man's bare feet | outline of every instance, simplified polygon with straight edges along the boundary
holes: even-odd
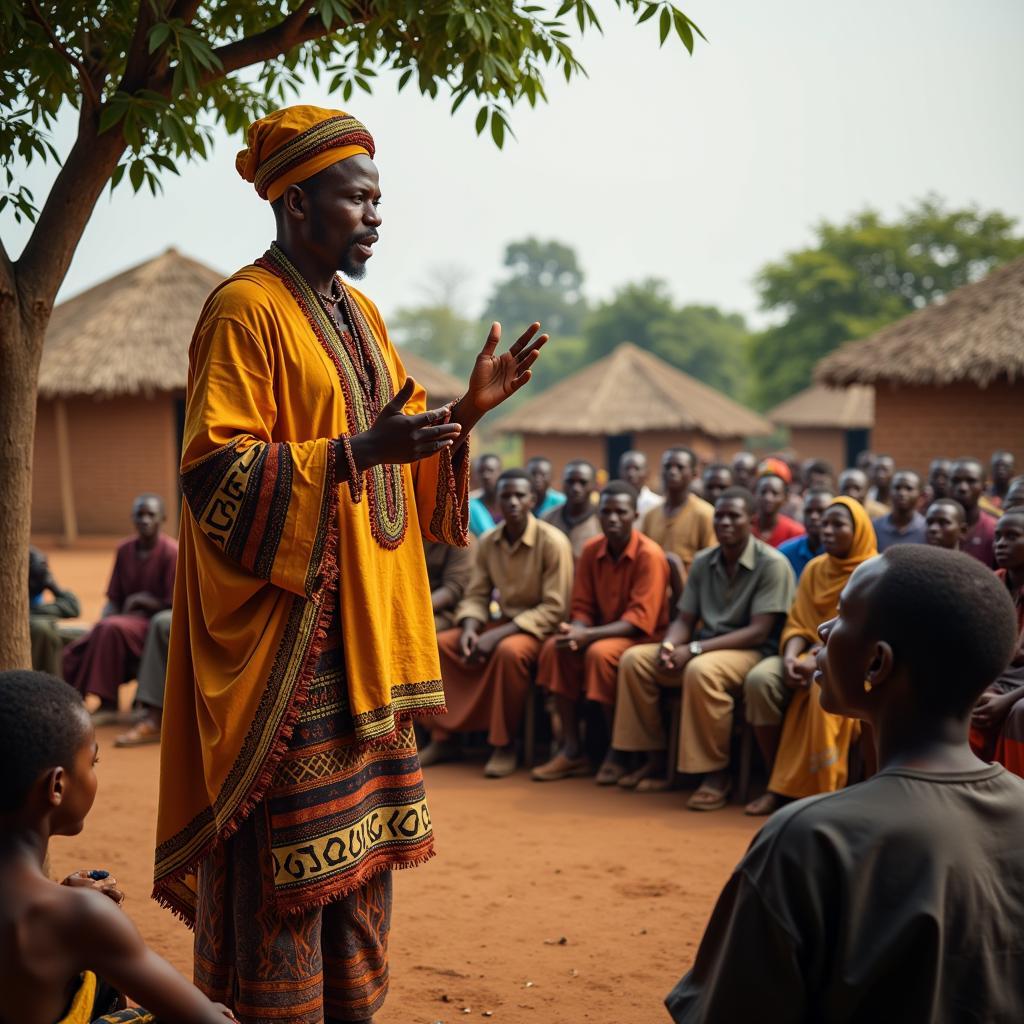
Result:
[[[643,780],[660,778],[665,776],[665,768],[663,756],[648,756],[644,763],[634,771],[624,775],[617,781],[620,787],[628,789],[635,789]]]
[[[715,772],[707,774],[698,789],[692,795],[687,802],[687,807],[692,810],[699,811],[711,811],[723,808],[727,803],[732,784],[731,777],[725,772]]]
[[[103,702],[99,695],[92,693],[88,693],[83,697],[83,702],[88,713],[93,714],[100,710],[103,706]]]
[[[766,816],[770,815],[783,806],[788,801],[773,792],[766,792],[746,805],[744,813],[749,816]]]

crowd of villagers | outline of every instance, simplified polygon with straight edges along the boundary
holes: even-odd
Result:
[[[505,469],[495,454],[475,459],[469,548],[425,544],[448,712],[419,722],[423,766],[460,758],[483,736],[491,749],[484,775],[498,779],[518,770],[526,715],[540,715],[539,690],[547,716],[533,730],[550,745],[551,757],[530,771],[537,782],[595,774],[597,784],[650,793],[673,786],[676,772],[700,779],[686,806],[694,810],[720,809],[731,797],[738,725],[750,727],[764,763],[767,787],[745,807],[749,814],[766,815],[793,799],[842,788],[854,776],[872,772],[873,748],[864,726],[823,710],[814,676],[819,624],[835,615],[840,593],[856,566],[894,544],[926,544],[962,551],[989,566],[1002,580],[1018,608],[1022,639],[1020,654],[976,704],[971,737],[975,753],[1024,775],[1024,476],[1015,476],[1012,453],[995,452],[986,468],[977,458],[935,459],[925,482],[884,455],[865,454],[838,475],[822,460],[757,459],[749,452],[702,467],[693,451],[681,446],[662,453],[659,492],[649,487],[647,458],[636,451],[621,456],[617,478],[601,485],[597,469],[583,459],[569,462],[556,490],[550,461],[538,456],[521,469]],[[30,604],[34,667],[64,677],[80,691],[96,722],[117,718],[118,686],[137,677],[136,708],[118,746],[159,742],[177,544],[161,531],[165,510],[159,497],[142,494],[131,506],[135,535],[118,546],[102,619],[89,631],[63,629],[59,620],[80,614],[77,596],[57,584],[43,552],[30,552]]]

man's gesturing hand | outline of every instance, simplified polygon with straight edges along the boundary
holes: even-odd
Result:
[[[539,356],[540,350],[548,340],[548,334],[536,334],[540,329],[540,323],[532,323],[507,352],[497,355],[496,350],[501,337],[501,325],[495,321],[491,327],[484,345],[477,357],[470,379],[466,399],[480,417],[503,402],[529,381],[533,364]]]
[[[437,409],[414,415],[406,415],[403,410],[413,393],[415,385],[412,378],[407,378],[401,389],[381,411],[370,429],[351,438],[352,453],[358,469],[363,470],[379,464],[398,464],[415,462],[453,444],[461,432],[459,423],[445,423],[446,409]],[[343,472],[343,467],[339,466],[339,472]]]

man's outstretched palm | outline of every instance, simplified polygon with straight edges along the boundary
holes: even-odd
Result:
[[[540,329],[540,323],[531,324],[507,352],[497,355],[496,351],[501,335],[501,325],[495,322],[491,327],[484,345],[475,362],[466,397],[481,416],[499,405],[528,382],[532,374],[530,368],[539,356],[539,352],[548,339],[548,334],[536,334]]]

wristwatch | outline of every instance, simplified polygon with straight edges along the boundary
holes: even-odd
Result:
[[[701,643],[697,640],[690,642],[688,648],[690,656],[699,656],[704,652]]]

